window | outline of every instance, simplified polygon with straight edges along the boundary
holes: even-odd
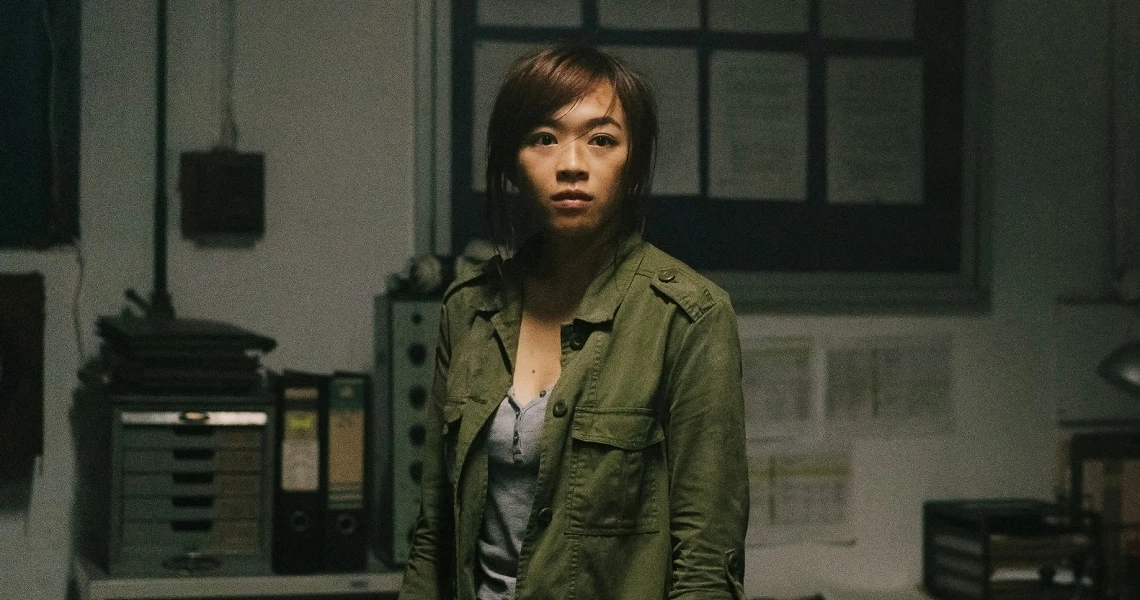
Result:
[[[742,308],[791,310],[974,309],[985,303],[986,255],[977,203],[978,165],[984,149],[977,98],[967,96],[967,81],[983,81],[980,59],[967,60],[967,0],[576,0],[553,3],[533,0],[455,0],[450,5],[450,243],[457,250],[486,230],[482,184],[486,123],[502,75],[517,56],[537,46],[558,41],[586,41],[616,54],[647,77],[657,93],[661,123],[660,145],[645,237],[725,286]],[[971,7],[971,31],[980,30],[981,14]]]

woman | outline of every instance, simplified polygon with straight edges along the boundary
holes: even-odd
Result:
[[[740,598],[748,495],[739,345],[735,316],[726,293],[680,262],[640,239],[641,208],[648,194],[657,124],[648,86],[618,61],[590,47],[545,48],[520,59],[507,75],[494,107],[489,130],[487,191],[499,247],[513,244],[509,203],[522,201],[537,232],[510,258],[497,257],[483,270],[458,277],[445,295],[424,458],[422,512],[415,531],[401,595],[402,599]]]

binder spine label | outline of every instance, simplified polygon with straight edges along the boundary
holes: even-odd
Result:
[[[328,475],[327,505],[331,509],[363,509],[364,497],[364,442],[365,422],[363,381],[343,381],[333,389],[329,408]]]
[[[288,491],[314,492],[319,490],[320,480],[320,446],[318,434],[318,412],[314,410],[286,410],[284,416],[284,432],[281,447],[281,490]]]

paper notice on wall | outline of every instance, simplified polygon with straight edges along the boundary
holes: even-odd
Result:
[[[653,193],[663,195],[676,195],[697,194],[699,190],[699,129],[698,58],[696,49],[634,46],[610,46],[603,49],[616,55],[645,77],[653,90],[657,104],[659,125],[657,151],[653,184]]]
[[[745,341],[742,350],[743,376],[747,438],[751,444],[777,438],[799,437],[809,433],[815,421],[814,383],[812,368],[812,339],[805,337],[771,337]]]
[[[949,338],[863,338],[832,345],[827,352],[827,380],[825,400],[825,415],[829,429],[857,433],[888,435],[924,435],[946,433],[953,430],[953,414],[951,402],[952,376],[952,345]]]
[[[807,58],[799,53],[720,51],[712,54],[710,71],[709,194],[716,198],[763,199],[802,201],[806,194],[807,109]]]
[[[849,450],[823,446],[786,446],[764,450],[754,446],[749,447],[751,503],[749,528],[746,542],[751,545],[778,545],[809,542],[835,544],[851,544],[854,540],[848,517],[851,471],[851,461]]]
[[[923,77],[921,57],[877,58],[833,58],[828,61],[827,110],[827,202],[833,204],[914,205],[923,203],[924,162]]]

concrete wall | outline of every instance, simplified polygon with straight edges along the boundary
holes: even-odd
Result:
[[[831,581],[865,587],[905,587],[920,579],[920,503],[926,498],[1023,495],[1047,497],[1053,492],[1054,398],[1051,392],[1051,317],[1056,297],[1065,294],[1095,295],[1106,289],[1108,265],[1108,1],[1009,0],[991,5],[993,90],[986,90],[993,116],[990,197],[993,215],[993,311],[976,317],[781,317],[742,315],[743,336],[805,331],[826,335],[949,333],[955,338],[955,433],[938,437],[860,440],[854,445],[854,547],[798,546],[749,550],[747,589],[753,594],[792,595]],[[238,2],[234,97],[241,149],[266,153],[267,232],[253,248],[240,250],[198,248],[178,235],[176,177],[179,152],[206,149],[218,139],[219,40],[213,2],[171,2],[169,59],[170,289],[179,315],[230,321],[279,340],[265,361],[271,368],[368,369],[372,358],[370,299],[413,252],[413,3],[394,0],[242,0]],[[68,411],[80,354],[95,351],[94,319],[121,310],[124,288],[150,292],[154,122],[154,7],[150,1],[88,0],[83,4],[81,242],[78,247],[39,252],[0,252],[0,272],[42,271],[47,287],[45,450],[27,512],[0,515],[0,598],[63,599],[69,563],[73,462]]]

